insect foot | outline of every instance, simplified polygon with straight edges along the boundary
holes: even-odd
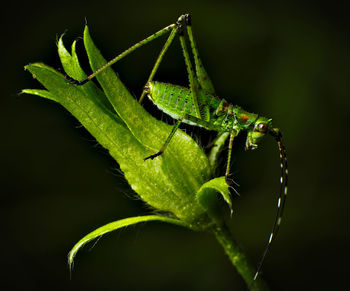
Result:
[[[225,181],[228,186],[232,186],[233,184],[232,178],[231,180],[226,174],[225,176]]]
[[[160,156],[163,152],[164,151],[159,151],[159,152],[155,154],[145,158],[144,159],[145,162],[147,159],[152,159],[152,160],[158,156]]]
[[[65,73],[64,78],[67,80],[71,83],[75,85],[79,85],[77,86],[83,85],[89,81],[89,79],[85,79],[81,81],[79,81],[71,77],[66,74]]]

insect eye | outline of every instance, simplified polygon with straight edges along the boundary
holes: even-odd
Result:
[[[268,127],[266,123],[259,123],[255,128],[255,130],[261,132],[261,133],[265,133],[266,132]]]

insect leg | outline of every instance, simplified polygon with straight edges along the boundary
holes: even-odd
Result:
[[[188,15],[187,20],[187,32],[192,50],[192,51],[194,58],[196,70],[196,74],[200,85],[203,90],[210,94],[215,95],[215,90],[211,80],[206,71],[199,56],[198,50],[193,34],[191,23],[191,17],[192,16]]]
[[[179,119],[178,119],[172,129],[171,133],[170,133],[162,147],[157,153],[145,158],[144,159],[144,160],[151,159],[153,160],[156,157],[162,154],[165,150],[167,146],[170,142],[176,131],[181,123],[183,119],[183,118]]]
[[[86,83],[100,73],[100,72],[109,67],[129,54],[139,48],[157,38],[169,32],[170,31],[174,31],[178,27],[178,23],[174,23],[164,28],[153,34],[141,41],[135,44],[115,57],[104,65],[91,74],[85,79],[81,81],[76,80],[67,75],[64,77],[68,80],[74,84],[78,85],[82,85]],[[170,45],[171,41],[171,39],[169,43]],[[168,39],[167,44],[169,40],[170,39]]]
[[[229,173],[230,169],[231,157],[232,150],[234,138],[236,134],[236,133],[233,129],[230,133],[230,138],[229,143],[228,154],[227,165],[225,174],[225,178],[226,184],[230,185],[231,183],[231,181],[229,179]]]
[[[179,31],[179,37],[184,57],[188,74],[190,88],[192,96],[192,99],[194,106],[197,118],[203,119],[203,115],[201,112],[198,101],[199,91],[199,84],[194,72],[193,67],[191,63],[189,55],[188,50],[184,36],[184,27],[188,24],[186,24],[188,17],[188,15],[184,15],[184,16],[179,18],[179,22],[183,23],[182,24],[181,29]]]
[[[191,24],[191,17],[188,13],[184,15],[180,16],[178,20],[177,25],[172,31],[162,49],[159,55],[148,79],[146,84],[153,80],[153,78],[162,60],[165,53],[172,42],[180,27],[181,28],[180,33],[181,31],[180,38],[183,34],[183,25],[187,26],[186,27],[195,61],[196,73],[200,86],[206,91],[211,94],[216,94],[212,83],[209,77],[202,64],[198,51],[195,40],[194,41],[193,34]],[[142,94],[138,102],[141,103],[147,91],[143,90]],[[182,23],[185,22],[185,24]]]
[[[167,146],[171,140],[179,126],[183,120],[188,120],[208,128],[209,126],[210,128],[210,124],[206,121],[187,114],[184,114],[182,118],[178,119],[172,129],[172,130],[167,139],[160,150],[155,154],[145,158],[144,160],[151,159],[153,159],[158,156],[162,154],[165,150]]]
[[[178,26],[176,26],[171,32],[160,53],[154,65],[146,83],[147,84],[152,81],[155,74],[162,60],[165,53],[172,42],[175,36],[178,31]],[[146,93],[146,90],[144,89],[139,99],[139,103],[141,103]]]

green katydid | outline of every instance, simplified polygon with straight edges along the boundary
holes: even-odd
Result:
[[[130,53],[157,38],[168,33],[170,33],[155,63],[139,100],[140,104],[146,95],[162,111],[174,118],[176,122],[168,137],[159,151],[145,158],[144,160],[156,158],[164,152],[181,123],[202,127],[209,130],[216,130],[218,134],[215,144],[220,149],[229,135],[229,142],[227,164],[225,175],[226,183],[230,185],[229,174],[232,148],[234,139],[241,131],[247,131],[246,149],[256,149],[260,140],[267,133],[273,136],[277,142],[279,150],[281,171],[279,196],[277,204],[277,211],[271,233],[268,242],[258,266],[253,281],[258,277],[263,262],[272,242],[275,238],[280,226],[287,194],[288,174],[286,152],[282,139],[282,134],[278,128],[273,128],[271,119],[247,112],[238,106],[234,106],[223,99],[219,99],[215,94],[214,87],[201,61],[191,27],[191,18],[188,13],[180,16],[176,22],[164,28],[135,44],[108,62],[85,79],[81,81],[76,80],[66,75],[66,79],[77,85],[82,85],[92,79],[102,71],[115,63]],[[153,81],[154,76],[166,52],[176,35],[179,36],[189,80],[189,88]],[[192,65],[184,34],[187,33],[195,64],[195,70]]]

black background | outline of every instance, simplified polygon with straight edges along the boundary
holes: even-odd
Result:
[[[41,61],[56,68],[60,67],[56,51],[56,38],[66,31],[65,42],[68,47],[72,41],[81,36],[86,18],[93,38],[107,59],[111,58],[134,43],[174,21],[183,13],[192,13],[194,31],[202,58],[220,96],[250,111],[273,118],[274,124],[282,129],[288,151],[290,179],[289,195],[283,225],[264,267],[264,275],[273,290],[343,290],[348,286],[349,246],[348,143],[349,127],[349,36],[347,11],[341,2],[331,2],[327,5],[314,1],[285,1],[281,3],[250,1],[112,1],[9,2],[1,17],[1,148],[1,284],[7,290],[230,290],[245,290],[245,286],[212,236],[205,233],[194,233],[174,226],[157,223],[140,225],[105,236],[91,249],[92,243],[78,254],[71,280],[66,263],[67,252],[82,236],[102,225],[118,219],[150,213],[141,201],[133,199],[134,195],[118,170],[118,166],[70,114],[57,104],[34,96],[18,95],[21,89],[41,87],[22,67],[27,63]],[[276,196],[279,185],[279,160],[275,142],[267,137],[257,151],[244,152],[244,136],[236,143],[232,166],[241,196],[234,196],[234,215],[229,223],[232,232],[253,261],[258,261],[268,236],[275,212]],[[135,96],[139,95],[162,44],[161,39],[136,52],[114,66],[129,89]],[[186,72],[177,40],[163,62],[156,79],[186,85]],[[193,133],[208,134],[193,128]]]

